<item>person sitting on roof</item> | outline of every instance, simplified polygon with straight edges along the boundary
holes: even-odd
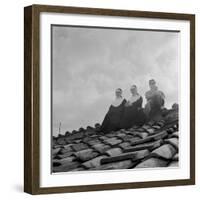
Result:
[[[112,131],[116,131],[120,129],[120,121],[124,110],[124,106],[126,102],[126,98],[125,100],[122,96],[122,90],[121,88],[117,88],[115,92],[115,98],[111,105],[110,106],[108,111],[101,125],[100,130],[101,131],[104,133],[108,133]]]
[[[145,115],[143,112],[142,105],[143,99],[141,95],[139,93],[138,95],[137,87],[136,85],[132,85],[130,89],[131,95],[131,96],[125,105],[124,111],[123,114],[121,121],[120,126],[122,129],[127,129],[132,127],[135,125],[142,125],[145,121]]]
[[[156,121],[161,119],[162,117],[162,110],[164,107],[165,100],[165,96],[163,92],[157,89],[159,88],[156,85],[156,81],[154,79],[150,79],[152,80],[149,80],[149,84],[150,90],[145,93],[145,95],[147,102],[144,110],[148,120],[154,120]]]

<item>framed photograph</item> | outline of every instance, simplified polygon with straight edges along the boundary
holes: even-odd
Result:
[[[57,193],[153,187],[187,185],[195,184],[195,18],[194,14],[105,9],[55,6],[43,5],[32,5],[24,9],[24,132],[24,191],[31,194]]]

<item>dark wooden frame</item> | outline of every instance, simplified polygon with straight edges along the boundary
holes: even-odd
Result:
[[[24,191],[31,194],[39,194],[73,192],[93,191],[106,190],[121,189],[140,188],[183,185],[190,185],[195,184],[195,15],[189,14],[165,13],[157,12],[137,11],[119,10],[73,7],[54,6],[44,5],[33,5],[24,8]],[[39,100],[40,88],[39,75],[40,71],[39,66],[40,57],[39,48],[40,41],[39,32],[39,20],[41,12],[64,13],[71,13],[84,14],[97,15],[118,16],[135,17],[180,20],[188,20],[190,23],[190,95],[190,178],[181,180],[157,181],[144,182],[122,183],[105,184],[95,185],[90,185],[55,187],[50,187],[40,188],[40,170],[39,165],[40,159],[39,139],[40,115],[40,105]]]

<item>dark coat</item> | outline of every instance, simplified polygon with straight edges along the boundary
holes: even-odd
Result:
[[[116,131],[120,129],[120,124],[121,120],[124,110],[124,106],[126,102],[125,98],[119,106],[114,106],[112,105],[110,106],[108,111],[102,123],[101,127],[101,131],[105,133],[111,132],[112,131]]]
[[[143,111],[142,106],[143,99],[141,96],[139,99],[130,105],[129,106],[125,106],[123,114],[120,125],[120,128],[126,129],[130,128],[135,125],[140,125],[144,124],[145,120],[145,115]]]

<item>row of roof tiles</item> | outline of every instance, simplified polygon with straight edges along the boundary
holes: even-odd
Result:
[[[117,131],[106,134],[99,132],[95,129],[91,129],[87,131],[81,131],[75,134],[64,136],[60,136],[57,138],[53,138],[52,159],[52,166],[53,172],[81,171],[86,170],[98,170],[121,169],[143,168],[164,167],[168,166],[173,167],[178,166],[178,141],[179,137],[178,126],[178,120],[176,117],[173,121],[167,122],[163,120],[156,122],[151,122],[140,127],[133,127],[127,130],[122,129]]]

